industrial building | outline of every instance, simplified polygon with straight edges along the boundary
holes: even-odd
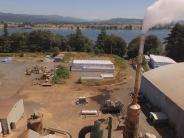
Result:
[[[97,72],[112,73],[114,72],[114,64],[109,60],[73,60],[71,66],[71,71],[84,72]]]
[[[87,81],[92,81],[108,79],[113,79],[114,77],[114,72],[115,68],[113,63],[109,60],[73,60],[70,67],[71,71],[76,72],[80,72],[80,80]]]
[[[166,114],[169,120],[170,125],[174,127],[176,131],[178,138],[184,138],[184,63],[175,63],[177,64],[172,64],[160,67],[156,69],[151,70],[143,74],[142,78],[141,87],[141,92],[150,102],[153,105],[159,108],[162,112]]]
[[[4,134],[2,135],[6,135],[10,134],[11,130],[16,128],[16,125],[19,120],[20,120],[24,113],[24,107],[23,100],[21,99],[17,100],[19,99],[1,99],[0,102],[0,131],[1,129],[0,133]]]
[[[150,64],[152,68],[156,68],[162,66],[170,64],[172,64],[176,63],[174,60],[168,57],[156,55],[151,55],[149,56],[150,60]],[[147,58],[148,60],[148,57]]]

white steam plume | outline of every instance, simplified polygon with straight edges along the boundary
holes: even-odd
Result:
[[[181,20],[184,20],[184,0],[156,0],[156,2],[147,9],[147,12],[144,19],[143,28],[143,32],[145,33],[151,28],[157,25],[163,25],[175,22],[175,23]]]

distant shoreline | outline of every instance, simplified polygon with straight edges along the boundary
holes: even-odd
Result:
[[[30,27],[24,27],[14,26],[8,25],[8,28],[21,29],[29,29],[27,30],[32,29],[69,29],[73,30],[77,29],[78,26],[81,29],[89,29],[100,30],[104,28],[104,29],[109,30],[141,30],[141,25],[137,26],[138,25],[134,26],[132,24],[130,28],[130,25],[107,25],[93,26],[81,25],[77,25],[61,26],[53,26],[55,25],[51,26],[50,25],[48,26],[43,26],[45,25],[41,26],[43,25],[33,27],[29,26]],[[0,25],[0,29],[2,29],[5,27],[2,25]]]

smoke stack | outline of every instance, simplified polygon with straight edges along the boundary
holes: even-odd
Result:
[[[141,74],[142,65],[144,49],[145,36],[144,33],[141,37],[140,43],[139,52],[137,59],[137,64],[135,80],[134,89],[134,93],[132,103],[128,106],[127,113],[127,117],[125,123],[124,136],[124,138],[138,138],[139,124],[140,107],[140,105],[138,103],[138,95],[140,90]]]
[[[143,28],[143,32],[145,33],[151,28],[157,25],[163,25],[161,26],[172,23],[176,23],[176,22],[184,20],[184,0],[157,0],[152,5],[148,7],[146,14],[144,18]]]

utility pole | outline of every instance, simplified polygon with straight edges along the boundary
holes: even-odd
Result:
[[[133,99],[131,103],[128,107],[127,112],[127,116],[125,122],[125,128],[123,134],[123,138],[138,138],[139,124],[140,107],[140,105],[138,103],[138,95],[140,90],[141,74],[142,64],[143,60],[144,44],[145,40],[145,36],[143,35],[142,34],[140,42],[139,53],[137,59],[137,64],[135,80],[134,89]]]

